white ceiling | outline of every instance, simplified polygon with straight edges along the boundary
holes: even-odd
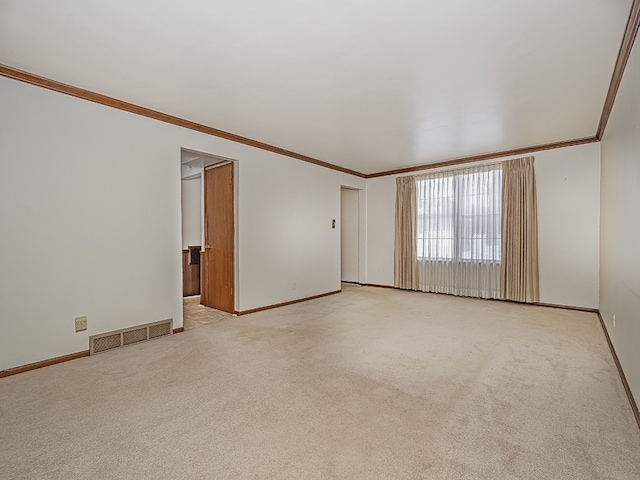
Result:
[[[368,173],[520,147],[593,136],[599,120],[632,0],[328,0],[311,2],[299,0],[136,0],[0,0],[0,63],[260,141],[364,173]]]

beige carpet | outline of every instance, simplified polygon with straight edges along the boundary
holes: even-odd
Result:
[[[616,479],[640,479],[640,435],[595,314],[438,295],[346,286],[341,294],[242,317],[231,317],[175,335],[0,380],[0,479]]]

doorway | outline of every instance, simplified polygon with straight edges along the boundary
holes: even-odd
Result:
[[[341,187],[341,222],[340,226],[341,230],[341,281],[349,283],[359,283],[360,279],[359,271],[360,269],[360,210],[359,206],[360,200],[360,190],[346,187]]]
[[[237,203],[238,181],[236,174],[236,162],[230,159],[186,149],[181,149],[182,207],[182,235],[183,261],[182,274],[183,296],[183,317],[185,330],[216,322],[229,317],[235,312],[239,293],[237,289],[238,275],[235,254],[237,247],[237,224],[238,220]]]

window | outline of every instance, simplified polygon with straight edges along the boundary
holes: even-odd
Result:
[[[451,172],[418,176],[416,188],[417,202],[417,256],[419,260],[459,262],[486,262],[499,263],[501,258],[501,201],[502,171],[500,165],[491,165]]]

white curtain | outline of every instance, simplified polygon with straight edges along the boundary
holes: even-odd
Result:
[[[500,298],[501,223],[502,189],[502,171],[500,163],[418,176],[416,180],[417,198],[416,219],[418,276],[419,290],[428,292],[447,293],[455,295],[488,298]]]

